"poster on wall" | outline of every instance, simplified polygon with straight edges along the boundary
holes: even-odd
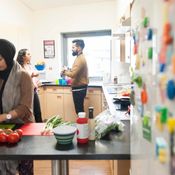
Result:
[[[44,58],[54,58],[55,56],[55,41],[53,40],[45,40],[43,41],[44,51]]]

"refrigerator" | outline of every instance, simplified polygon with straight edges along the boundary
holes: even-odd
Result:
[[[131,93],[131,127],[130,131],[131,137],[131,166],[130,175],[175,175],[175,0],[149,0],[145,1],[141,0],[136,0],[132,3],[131,10],[131,47],[132,45],[130,72],[132,82]]]

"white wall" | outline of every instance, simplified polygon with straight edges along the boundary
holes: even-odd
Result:
[[[31,11],[22,4],[17,0],[0,0],[0,38],[4,38],[9,40],[15,44],[17,51],[23,47],[25,47],[30,48],[30,44],[31,26],[31,20],[32,14],[31,16]]]
[[[105,0],[107,1],[80,5],[65,6],[58,8],[36,11],[32,11],[21,3],[19,0],[0,0],[0,21],[1,25],[0,30],[0,38],[6,38],[12,41],[16,45],[17,51],[22,48],[29,48],[31,52],[32,56],[33,64],[36,60],[44,58],[43,47],[43,40],[55,40],[55,48],[56,54],[54,59],[45,59],[47,64],[46,74],[48,79],[54,80],[59,76],[61,56],[60,33],[65,32],[88,31],[97,30],[110,29],[114,32],[117,30],[118,22],[125,10],[125,6],[127,6],[127,3],[122,3],[122,0],[111,1]]]
[[[31,40],[32,38],[32,54],[35,59],[40,59],[44,57],[43,48],[43,40],[55,40],[56,44],[55,47],[56,51],[56,55],[54,59],[46,59],[47,65],[47,79],[53,80],[58,78],[60,69],[59,70],[61,58],[60,33],[65,32],[87,31],[107,29],[113,29],[115,25],[115,13],[116,9],[115,2],[108,1],[104,2],[89,4],[71,6],[67,6],[45,10],[38,11],[33,13],[34,18],[33,25],[33,30]]]

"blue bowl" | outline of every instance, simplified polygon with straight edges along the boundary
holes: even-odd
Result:
[[[44,70],[45,69],[45,65],[35,65],[35,68],[40,71],[40,70]]]

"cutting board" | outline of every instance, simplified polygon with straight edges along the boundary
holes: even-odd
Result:
[[[44,126],[45,128],[45,123],[29,123],[25,124],[21,127],[19,128],[23,130],[23,135],[29,136],[36,135],[41,135],[41,131],[43,131]]]

